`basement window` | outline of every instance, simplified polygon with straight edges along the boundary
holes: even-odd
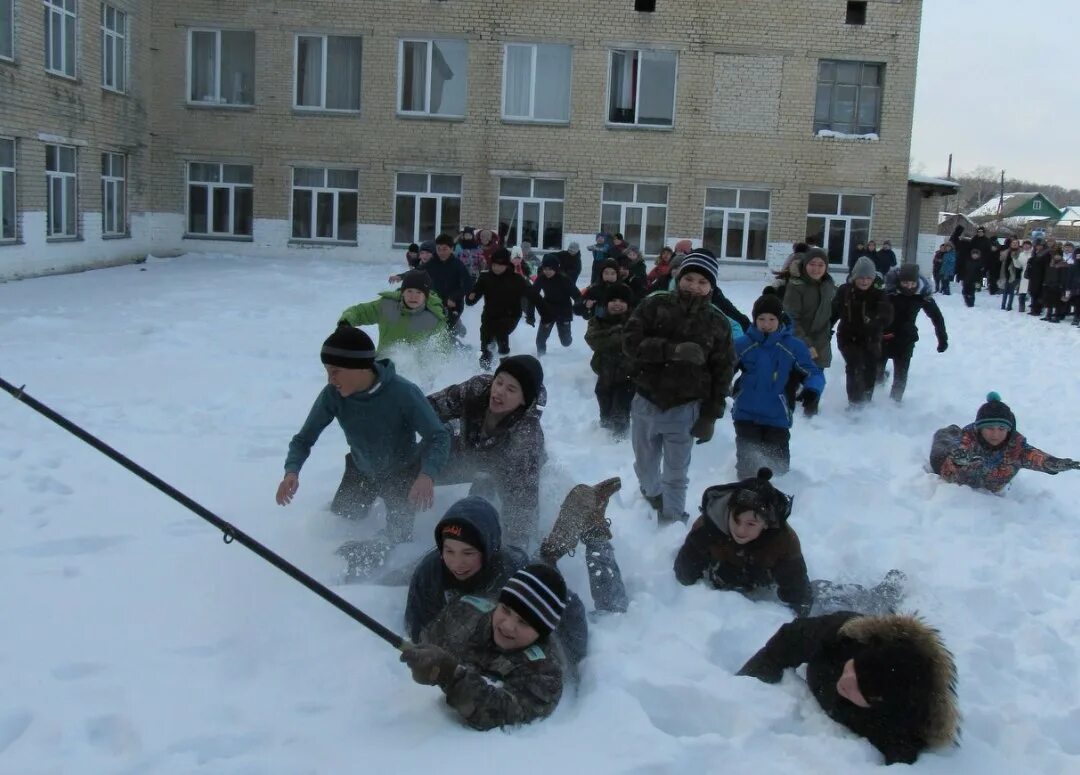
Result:
[[[857,25],[861,26],[866,24],[867,10],[867,1],[848,0],[847,4],[846,17],[846,24],[851,25]]]

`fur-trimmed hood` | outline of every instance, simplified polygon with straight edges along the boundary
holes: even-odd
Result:
[[[956,693],[957,673],[953,656],[943,643],[939,632],[914,615],[896,614],[881,616],[856,616],[844,623],[837,634],[863,644],[891,645],[908,644],[930,663],[931,673],[926,679],[924,698],[926,705],[926,723],[922,732],[924,740],[931,747],[942,747],[958,743],[960,734],[960,715]]]

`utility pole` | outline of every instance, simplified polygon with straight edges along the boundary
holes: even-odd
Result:
[[[948,157],[948,162],[946,178],[950,180],[952,179],[952,175],[953,155],[951,152]]]
[[[1004,205],[1005,183],[1005,171],[1002,169],[1000,179],[1000,187],[999,196],[998,213],[1003,212]]]

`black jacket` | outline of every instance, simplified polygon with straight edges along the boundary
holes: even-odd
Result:
[[[539,309],[540,317],[543,322],[552,322],[567,321],[572,319],[576,303],[580,304],[582,299],[581,294],[577,288],[569,278],[561,272],[557,272],[553,277],[547,278],[541,271],[532,286],[536,296],[542,298],[543,306]],[[532,317],[538,305],[530,298],[527,311],[528,316]]]
[[[580,251],[576,256],[565,249],[555,253],[554,256],[558,259],[561,271],[575,286],[582,270],[582,264]]]
[[[432,283],[433,290],[438,293],[443,302],[454,301],[459,312],[464,307],[465,297],[472,285],[472,278],[466,266],[455,255],[444,261],[435,256],[419,267],[428,273]]]
[[[964,230],[963,224],[958,224],[952,233],[950,240],[955,247],[957,256],[957,262],[956,273],[961,282],[972,283],[978,282],[983,276],[987,262],[990,257],[990,249],[991,241],[986,237],[961,238]],[[981,256],[977,259],[973,259],[971,253],[972,249],[978,249]]]
[[[738,323],[744,333],[748,331],[752,324],[749,318],[744,314],[727,298],[718,286],[713,290],[712,304],[716,307],[728,317]]]
[[[904,346],[913,345],[919,338],[916,319],[920,310],[926,313],[932,322],[939,345],[947,343],[948,339],[943,316],[932,295],[928,284],[924,286],[920,277],[920,287],[914,292],[908,293],[898,289],[887,296],[893,308],[893,320],[884,330],[886,339],[891,339],[894,345]]]
[[[833,301],[832,323],[837,323],[837,345],[842,350],[847,347],[861,347],[880,348],[881,338],[885,328],[892,322],[893,314],[892,307],[883,289],[873,286],[862,292],[852,283],[846,283],[838,289]]]
[[[541,302],[527,279],[509,268],[501,274],[497,275],[489,270],[480,274],[466,301],[471,306],[484,299],[484,305],[481,317],[486,320],[510,320],[517,321],[522,315],[524,302],[527,298],[543,310],[547,307]]]
[[[897,265],[897,260],[895,252],[891,249],[885,249],[883,248],[875,252],[871,257],[875,264],[877,271],[884,276],[888,271]]]
[[[959,737],[959,713],[956,695],[956,669],[952,657],[936,631],[912,615],[864,616],[851,612],[839,612],[825,616],[798,619],[781,627],[738,673],[770,683],[780,682],[784,669],[807,664],[807,683],[822,709],[830,718],[870,741],[884,756],[886,764],[914,762],[923,750],[956,744]],[[836,684],[847,662],[874,647],[904,645],[917,655],[913,660],[917,680],[891,686],[889,700],[873,701],[870,708],[860,708],[838,694]]]
[[[1045,276],[1051,262],[1051,254],[1049,248],[1043,247],[1034,253],[1029,260],[1025,272],[1025,277],[1029,280],[1028,289],[1029,294],[1033,299],[1041,296]]]
[[[458,581],[446,568],[438,549],[434,549],[423,557],[413,573],[409,587],[405,616],[407,636],[414,642],[418,642],[421,631],[450,603],[464,595],[475,595],[488,598],[495,597],[513,573],[528,564],[528,555],[517,547],[501,547],[501,528],[493,512],[457,513],[455,519],[466,522],[475,529],[482,542],[483,566],[479,572],[465,581]],[[444,518],[435,527],[436,537],[440,533]]]

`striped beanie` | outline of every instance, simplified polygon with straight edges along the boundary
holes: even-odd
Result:
[[[321,360],[323,364],[349,369],[373,369],[376,352],[374,344],[370,337],[363,331],[350,325],[340,325],[334,333],[324,341],[321,350]]]
[[[511,609],[535,629],[542,639],[557,628],[566,606],[567,592],[565,582],[557,570],[545,564],[534,563],[515,573],[500,592],[499,602]]]
[[[987,427],[997,426],[1004,427],[1011,431],[1015,430],[1016,426],[1015,416],[1009,406],[1004,403],[997,392],[990,392],[987,396],[987,401],[978,409],[975,425],[979,429]]]
[[[687,272],[694,271],[707,278],[713,288],[717,287],[718,264],[713,254],[704,248],[699,248],[686,255],[678,267],[678,273],[680,277]]]

